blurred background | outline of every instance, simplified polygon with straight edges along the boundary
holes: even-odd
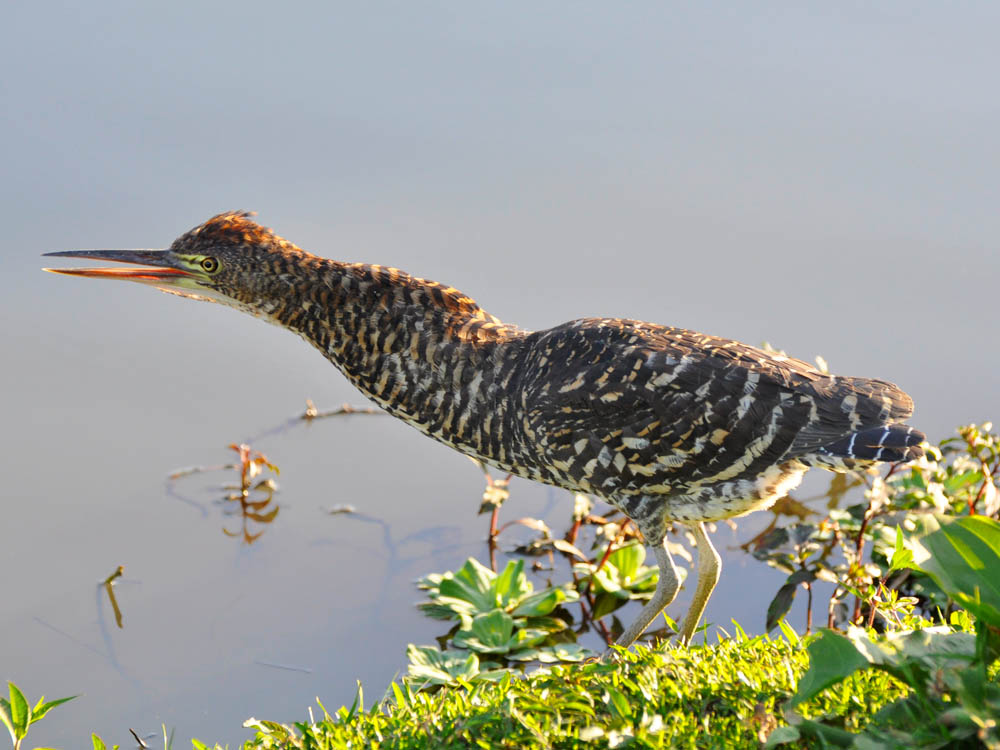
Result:
[[[494,315],[531,329],[585,316],[632,317],[778,347],[806,360],[823,354],[834,372],[884,378],[903,385],[918,405],[912,422],[936,442],[962,423],[996,418],[999,354],[996,338],[1000,177],[999,6],[989,3],[649,3],[643,4],[275,3],[250,2],[191,5],[123,2],[7,4],[0,36],[0,204],[3,218],[0,368],[3,605],[0,609],[0,677],[17,682],[31,699],[84,693],[31,730],[32,743],[80,746],[94,730],[111,744],[169,727],[179,739],[239,743],[244,719],[302,720],[316,695],[331,709],[352,700],[360,678],[371,701],[405,668],[406,643],[431,643],[445,628],[416,613],[414,579],[485,555],[486,518],[475,516],[484,480],[472,463],[390,418],[351,416],[266,434],[253,444],[281,467],[280,514],[252,546],[222,532],[240,527],[217,503],[222,474],[166,481],[176,467],[230,461],[227,444],[264,433],[302,410],[307,396],[323,408],[361,400],[329,363],[295,337],[222,307],[192,304],[136,285],[108,285],[42,274],[42,252],[78,248],[161,247],[216,212],[244,208],[306,250],[338,259],[392,265],[463,289]],[[733,552],[706,615],[710,622],[758,633],[781,574]],[[569,494],[515,479],[504,517],[540,515],[561,531],[572,506]],[[768,522],[762,513],[716,531],[717,546],[732,550]],[[116,590],[125,623],[119,630],[99,583],[120,564],[126,572]],[[365,518],[328,513],[348,502]]]

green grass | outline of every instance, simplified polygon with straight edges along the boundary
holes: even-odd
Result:
[[[416,692],[394,683],[386,699],[365,709],[360,691],[354,706],[312,723],[304,722],[290,726],[267,722],[247,723],[259,732],[244,748],[575,748],[612,747],[758,749],[770,730],[785,723],[781,713],[784,702],[792,696],[809,663],[805,648],[782,637],[750,639],[741,634],[716,644],[679,648],[668,645],[654,650],[638,646],[614,663],[595,662],[542,669],[520,679],[508,674],[501,680]],[[883,673],[867,670],[854,674],[797,709],[802,716],[836,715],[842,717],[844,729],[858,731],[876,710],[908,692],[903,685]]]

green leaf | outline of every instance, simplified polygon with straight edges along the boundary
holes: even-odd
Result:
[[[768,606],[765,629],[769,633],[787,613],[791,607],[798,585],[794,583],[786,583],[780,587],[776,594]]]
[[[609,687],[607,691],[609,702],[614,711],[622,718],[627,720],[632,718],[632,708],[627,698],[622,692],[615,688]]]
[[[469,649],[482,653],[491,653],[504,654],[510,651],[530,647],[545,639],[549,633],[542,629],[516,628],[513,618],[501,609],[496,609],[488,613],[481,613],[472,618],[467,615],[462,615],[462,626],[453,638],[456,647]]]
[[[528,581],[523,571],[523,560],[519,559],[515,561],[509,561],[505,568],[496,579],[493,588],[496,594],[496,601],[494,606],[504,606],[514,598],[520,598],[526,590],[530,590],[531,585]]]
[[[391,688],[393,692],[397,707],[402,707],[407,706],[408,702],[404,693],[395,680],[391,684]]]
[[[428,576],[417,583],[428,591],[433,601],[418,606],[433,617],[452,618],[456,615],[466,614],[471,615],[491,611],[496,608],[512,609],[532,594],[533,586],[523,571],[523,560],[510,561],[499,576],[471,557],[456,573],[449,572],[439,576]]]
[[[432,646],[416,646],[410,643],[407,648],[407,654],[409,661],[409,676],[433,684],[454,684],[458,678],[471,680],[479,674],[480,670],[478,656],[474,653],[453,650],[441,651]]]
[[[23,694],[13,682],[8,682],[10,699],[10,717],[15,735],[19,739],[24,737],[31,722],[31,709]]]
[[[13,724],[10,715],[10,703],[6,699],[0,698],[0,719],[7,728],[11,736],[12,744],[16,745],[18,739],[15,733]]]
[[[980,482],[983,478],[982,472],[978,470],[969,470],[962,473],[949,476],[944,479],[943,484],[945,492],[949,495],[955,494],[959,490],[963,488]]]
[[[913,542],[914,560],[921,570],[929,575],[948,596],[983,621],[995,627],[1000,627],[1000,523],[984,516],[968,516],[957,518],[935,516],[937,528]]]
[[[506,658],[516,661],[538,660],[543,663],[579,662],[596,654],[576,643],[564,643],[512,653]]]
[[[449,597],[472,604],[477,611],[488,611],[496,606],[496,599],[492,585],[496,578],[496,574],[475,560],[471,558],[453,575],[444,574],[439,586],[439,591],[442,598]]]
[[[93,750],[107,750],[106,746],[102,739],[96,734],[92,734],[92,740]]]
[[[816,739],[819,743],[809,743],[809,748],[814,746],[825,748],[837,747],[846,748],[857,748],[855,741],[863,736],[856,735],[841,728],[813,720],[800,720],[796,727],[802,737]]]
[[[849,627],[847,637],[863,657],[871,664],[910,684],[929,681],[933,675],[943,670],[956,671],[967,667],[974,660],[976,652],[976,636],[970,633],[954,632],[946,625],[915,630],[890,632],[873,641],[864,628]]]
[[[599,619],[609,614],[626,605],[629,600],[614,593],[600,592],[595,598],[595,604],[592,613],[593,620]]]
[[[473,618],[463,617],[462,628],[455,634],[454,641],[456,646],[486,653],[501,653],[509,651],[514,629],[513,618],[501,609],[496,609],[490,612],[478,614]]]
[[[814,697],[828,687],[844,679],[857,670],[868,666],[869,662],[847,638],[833,631],[824,629],[807,647],[810,659],[809,669],[799,683],[798,690],[791,700],[791,706],[795,706]]]
[[[534,593],[522,599],[511,613],[514,617],[533,617],[549,615],[562,602],[576,602],[579,598],[578,592],[572,589],[558,588],[553,588]]]
[[[31,723],[35,723],[45,716],[51,709],[74,699],[80,696],[72,696],[55,700],[45,703],[43,695],[32,710],[32,716]]]
[[[658,577],[658,568],[642,564],[646,555],[645,547],[638,543],[630,543],[614,550],[600,569],[590,563],[579,563],[574,565],[574,570],[583,576],[592,576],[594,590],[599,593],[610,593],[623,598],[647,598],[657,585]]]
[[[894,549],[889,560],[890,566],[885,575],[887,576],[895,571],[900,570],[913,568],[915,564],[912,550],[906,547],[901,527],[897,526],[895,530],[895,542]]]
[[[630,579],[636,576],[645,559],[646,555],[645,546],[637,543],[630,543],[617,548],[609,556],[608,560],[620,573],[623,579]]]
[[[794,726],[782,726],[776,728],[770,733],[764,746],[764,750],[770,750],[778,745],[800,740],[800,733]]]
[[[801,639],[793,627],[783,620],[779,620],[778,624],[783,635],[788,642],[793,645],[797,645]]]

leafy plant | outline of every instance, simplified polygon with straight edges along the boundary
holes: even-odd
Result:
[[[524,560],[510,561],[499,575],[470,557],[458,572],[430,575],[418,581],[418,587],[427,591],[431,601],[419,604],[418,608],[430,616],[439,619],[457,619],[464,615],[473,616],[499,609],[515,617],[547,617],[559,604],[578,600],[578,593],[569,586],[549,588],[536,592],[524,572]]]
[[[552,615],[559,604],[578,600],[578,593],[570,585],[536,591],[524,572],[524,560],[510,561],[501,573],[497,574],[470,557],[459,571],[429,575],[417,583],[429,593],[430,601],[417,605],[429,615],[441,619],[458,619],[460,624],[449,634],[455,650],[440,651],[434,647],[409,645],[407,652],[410,664],[409,675],[428,684],[450,684],[459,679],[494,678],[500,664],[480,665],[479,657],[489,655],[502,661],[578,661],[590,652],[574,645],[560,642],[574,639],[566,621]]]
[[[823,580],[835,584],[827,609],[827,626],[890,624],[897,626],[917,606],[927,615],[949,605],[947,596],[925,571],[898,564],[908,544],[896,532],[896,526],[915,533],[930,514],[977,514],[987,518],[1000,518],[1000,435],[992,433],[992,423],[959,427],[957,437],[945,439],[939,447],[926,446],[926,457],[906,465],[893,465],[884,477],[873,469],[858,478],[865,483],[864,502],[835,508],[850,487],[849,480],[840,474],[830,483],[828,516],[816,522],[800,522],[786,528],[773,528],[754,542],[753,555],[789,575],[769,605],[767,623],[769,630],[787,613],[799,588],[804,588],[808,594],[807,631],[811,628],[814,582]],[[846,600],[853,595],[853,609]]]
[[[647,553],[644,545],[635,540],[616,548],[609,554],[601,566],[591,563],[578,563],[573,566],[575,573],[591,577],[594,591],[600,593],[608,593],[623,599],[648,599],[655,589],[658,581],[658,568],[643,564]]]
[[[910,687],[910,694],[882,708],[864,731],[856,736],[835,725],[836,720],[812,721],[790,714],[793,725],[776,731],[769,740],[769,747],[802,738],[844,748],[946,748],[979,747],[1000,750],[1000,685],[990,677],[991,666],[1000,653],[1000,522],[979,516],[956,518],[940,516],[925,519],[926,533],[910,542],[915,551],[911,557],[902,554],[897,544],[897,564],[912,563],[932,578],[942,591],[969,611],[952,613],[951,625],[890,632],[873,639],[869,631],[851,626],[846,636],[827,629],[809,644],[810,667],[789,705],[792,709],[862,669],[872,666]]]
[[[36,704],[32,707],[16,684],[9,681],[9,700],[0,697],[0,719],[9,731],[14,750],[19,750],[30,726],[44,717],[52,708],[72,700],[77,696],[68,697],[46,702],[44,696],[40,697]]]
[[[478,654],[462,650],[451,650],[441,651],[432,646],[417,646],[410,644],[407,648],[407,655],[409,663],[408,674],[419,686],[442,685],[456,685],[460,680],[468,682],[477,679],[497,679],[504,674],[507,670],[483,668],[497,665],[481,664]]]
[[[455,646],[480,653],[505,655],[537,645],[548,636],[548,631],[536,628],[516,627],[514,618],[500,608],[487,613],[479,613],[474,618],[466,614],[461,615],[461,627],[453,638]]]

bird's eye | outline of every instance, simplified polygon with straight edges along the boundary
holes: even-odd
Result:
[[[203,270],[209,273],[214,273],[218,270],[220,265],[218,260],[213,257],[206,257],[202,259],[200,264]]]

